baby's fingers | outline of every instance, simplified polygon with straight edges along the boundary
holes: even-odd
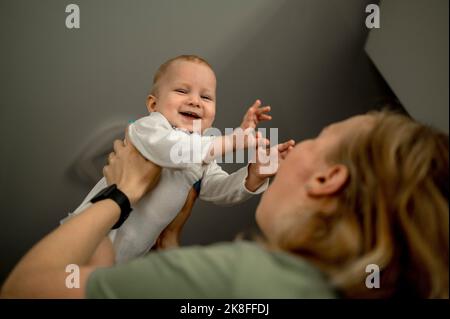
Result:
[[[279,156],[284,160],[289,153],[293,148],[293,146],[288,146],[290,147],[286,150],[282,152],[279,152]]]
[[[293,149],[294,144],[295,146],[295,141],[291,140],[288,141],[280,144],[278,144],[278,153],[281,158],[281,159],[285,159],[291,149]]]
[[[295,144],[295,141],[291,139],[291,140],[288,141],[283,143],[278,144],[278,150],[280,153],[283,152],[287,151],[291,149],[292,149]]]
[[[268,115],[270,114],[265,114],[269,112],[270,112],[271,108],[270,106],[266,106],[259,108],[255,110],[255,113],[257,117],[258,121],[267,121],[272,119],[272,116]]]
[[[263,138],[262,133],[259,131],[256,132],[257,145],[258,147],[267,148],[268,145],[270,145],[270,143],[269,139],[265,138]]]
[[[250,110],[252,111],[256,111],[261,106],[261,102],[258,98],[249,109],[250,112]]]
[[[272,116],[264,114],[258,116],[258,121],[268,121],[272,119]]]
[[[256,114],[259,115],[263,114],[264,113],[270,112],[271,108],[270,106],[266,106],[259,108],[256,110]]]

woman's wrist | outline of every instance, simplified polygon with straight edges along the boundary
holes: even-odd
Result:
[[[152,189],[159,182],[160,172],[159,166],[158,169],[153,171],[153,174],[147,175],[146,177],[134,182],[131,181],[117,184],[117,188],[123,192],[128,198],[132,207],[134,205],[140,201],[143,196]]]
[[[143,192],[140,192],[135,189],[131,188],[133,187],[128,187],[125,185],[120,185],[120,184],[116,186],[120,191],[126,195],[129,201],[131,206],[133,206],[141,199]]]

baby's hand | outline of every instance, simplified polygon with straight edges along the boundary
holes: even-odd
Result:
[[[279,166],[293,148],[295,144],[295,140],[289,140],[285,142],[274,146],[268,150],[258,147],[256,154],[256,161],[250,164],[249,169],[249,174],[253,175],[256,179],[262,180],[268,177],[274,176],[278,170]]]
[[[256,129],[257,126],[259,122],[271,120],[273,118],[269,115],[264,113],[269,112],[271,108],[272,107],[268,106],[261,107],[261,102],[258,98],[258,100],[256,100],[254,104],[249,108],[244,117],[240,127],[244,130],[251,128]]]

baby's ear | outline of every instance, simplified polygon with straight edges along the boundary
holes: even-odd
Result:
[[[148,95],[146,103],[148,112],[152,112],[156,111],[156,105],[157,97],[153,95]]]

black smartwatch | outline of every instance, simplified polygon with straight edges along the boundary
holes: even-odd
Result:
[[[111,199],[116,202],[119,206],[121,210],[120,218],[112,228],[112,229],[116,229],[120,227],[127,218],[132,210],[128,197],[121,191],[117,188],[116,184],[112,184],[102,190],[90,200],[91,203],[95,203],[102,200],[107,199]]]

